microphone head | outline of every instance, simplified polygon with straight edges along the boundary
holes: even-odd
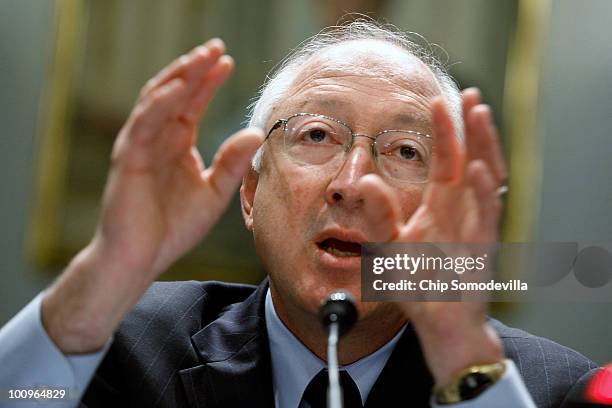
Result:
[[[332,292],[326,299],[320,308],[319,313],[320,319],[325,329],[328,331],[332,323],[337,322],[339,327],[339,335],[341,336],[350,330],[351,327],[353,326],[357,319],[357,311],[354,300],[350,294],[339,289],[338,291]]]

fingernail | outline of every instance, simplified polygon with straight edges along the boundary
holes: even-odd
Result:
[[[489,121],[491,120],[490,115],[491,117],[491,111],[489,106],[485,104],[479,104],[475,106],[474,107],[472,111],[477,115],[478,115],[482,117],[483,115]]]
[[[218,48],[223,54],[225,51],[225,43],[219,38],[215,37],[207,41],[204,45],[205,47],[210,48]]]
[[[187,65],[189,63],[190,59],[191,58],[187,55],[183,55],[179,57],[179,63],[182,65]]]
[[[465,89],[462,92],[464,96],[469,95],[474,95],[477,99],[479,102],[481,98],[481,93],[478,87],[470,87]]]
[[[233,66],[234,64],[234,59],[230,55],[224,54],[226,55],[222,55],[219,59],[220,62],[223,62],[229,64]]]
[[[492,111],[490,107],[490,106],[485,104],[484,106],[483,104],[485,114],[489,125],[491,125],[493,124]]]
[[[208,55],[209,52],[207,48],[201,45],[196,47],[189,53],[189,58],[190,56],[192,60],[193,59],[199,56],[204,56]]]

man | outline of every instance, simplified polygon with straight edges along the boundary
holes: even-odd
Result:
[[[323,406],[325,385],[326,337],[316,314],[326,295],[340,287],[360,298],[360,243],[369,241],[462,242],[496,241],[501,206],[498,193],[506,174],[489,108],[481,103],[478,91],[472,88],[460,94],[442,67],[399,33],[362,20],[317,36],[292,55],[266,84],[251,116],[251,125],[225,141],[206,169],[195,148],[196,126],[215,89],[227,78],[233,64],[216,38],[175,61],[146,84],[133,111],[116,140],[99,225],[92,242],[76,256],[59,279],[0,332],[0,361],[12,371],[0,377],[3,388],[42,384],[70,387],[85,406],[298,407]],[[538,407],[554,407],[596,365],[574,351],[485,318],[485,306],[477,303],[357,303],[359,320],[342,341],[339,353],[346,402],[354,406],[427,406],[431,403],[471,407],[498,406],[534,406],[520,375]],[[241,178],[240,198],[246,227],[253,233],[256,249],[270,277],[257,288],[213,282],[158,283],[148,288],[156,277],[207,234],[225,208]]]

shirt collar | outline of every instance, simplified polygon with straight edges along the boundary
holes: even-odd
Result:
[[[274,394],[275,403],[276,407],[298,407],[304,391],[312,379],[326,364],[301,343],[282,322],[276,313],[269,288],[265,300],[265,319],[271,354]],[[390,356],[396,344],[406,328],[405,324],[400,331],[385,345],[373,353],[349,365],[339,367],[347,371],[358,387],[362,400],[364,404],[371,389]]]

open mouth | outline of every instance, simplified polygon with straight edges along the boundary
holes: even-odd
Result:
[[[333,255],[340,257],[357,257],[361,255],[361,244],[356,242],[344,241],[333,238],[329,238],[317,243],[318,247],[327,252]]]

